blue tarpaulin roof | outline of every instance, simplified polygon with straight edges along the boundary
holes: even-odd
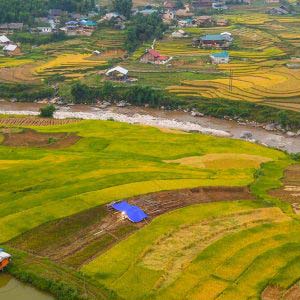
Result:
[[[127,215],[128,219],[133,222],[136,223],[140,222],[147,218],[148,216],[144,211],[137,206],[131,205],[125,201],[120,201],[122,202],[117,202],[112,204],[111,207],[118,211],[123,212]]]
[[[226,51],[223,51],[223,52],[211,54],[213,55],[210,55],[216,58],[228,58],[229,57],[229,53]]]

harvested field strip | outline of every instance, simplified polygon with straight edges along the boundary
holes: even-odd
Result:
[[[118,214],[112,214],[112,212],[107,210],[106,206],[100,206],[66,218],[44,224],[32,230],[9,242],[11,246],[39,255],[47,256],[54,260],[62,261],[74,267],[78,267],[82,264],[92,259],[94,255],[104,252],[109,247],[110,247],[145,224],[131,225],[128,221],[120,219]],[[132,198],[127,200],[131,204],[140,206],[151,218],[175,209],[197,203],[246,199],[252,198],[247,188],[223,187],[207,187],[191,189],[165,192],[160,192]],[[63,235],[59,234],[64,231]]]
[[[289,203],[292,205],[293,209],[296,214],[300,214],[300,164],[296,164],[287,168],[287,169],[284,174],[283,185],[280,189],[274,190],[273,189],[270,193],[272,196],[280,198],[280,199]]]
[[[145,267],[149,269],[165,271],[164,279],[159,282],[162,288],[172,283],[181,272],[182,268],[192,262],[198,254],[210,244],[226,235],[264,223],[268,223],[274,221],[279,222],[289,219],[277,208],[255,210],[248,212],[229,215],[225,215],[219,218],[208,219],[198,224],[193,224],[182,228],[157,241],[146,253],[142,259],[141,264]]]
[[[253,168],[257,168],[264,162],[271,161],[267,158],[263,157],[239,154],[233,154],[228,153],[224,154],[210,154],[202,156],[188,157],[176,160],[165,161],[171,163],[178,163],[182,165],[185,165],[198,168],[209,168],[211,169],[216,168],[227,169],[243,167]]]
[[[182,274],[170,288],[162,292],[161,296],[167,299],[215,299],[227,286],[228,288],[235,282],[236,278],[239,278],[258,256],[267,252],[271,249],[284,245],[288,241],[299,241],[298,233],[299,224],[292,222],[284,222],[282,223],[265,224],[227,236],[213,244],[206,249],[184,270]],[[212,284],[212,286],[221,281],[223,284],[214,289],[214,294],[209,298],[205,298],[205,292]],[[171,292],[174,288],[178,291],[180,291],[176,298],[171,297]],[[227,299],[240,299],[237,294],[236,298],[229,298]],[[256,282],[254,277],[251,282]],[[258,247],[256,252],[255,247]],[[235,272],[235,267],[238,270]],[[261,271],[262,275],[265,272]]]
[[[39,118],[28,117],[21,118],[17,118],[1,117],[0,120],[0,125],[17,126],[49,126],[64,125],[78,122],[81,120],[75,119],[65,119],[59,120],[61,119]]]
[[[277,274],[279,270],[295,258],[295,256],[299,255],[299,247],[300,245],[299,240],[295,242],[286,243],[279,247],[271,249],[263,254],[257,257],[253,262],[249,268],[235,281],[233,285],[224,290],[220,296],[216,299],[230,299],[235,300],[242,299],[239,297],[255,297],[258,288],[263,287],[262,284],[265,284],[266,279],[270,279]]]

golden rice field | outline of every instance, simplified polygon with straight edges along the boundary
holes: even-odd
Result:
[[[34,61],[30,59],[20,59],[5,57],[1,57],[0,60],[0,69],[3,68],[7,68],[16,67],[31,63]]]
[[[208,98],[220,98],[232,100],[244,100],[252,102],[261,102],[274,103],[275,104],[284,102],[286,108],[296,109],[294,105],[299,105],[300,87],[299,88],[300,70],[292,70],[284,67],[280,67],[273,69],[266,69],[266,71],[262,71],[249,68],[247,69],[238,69],[239,71],[235,73],[235,69],[233,65],[232,91],[229,87],[229,78],[224,78],[208,80],[186,80],[181,82],[181,85],[175,86],[169,86],[167,89],[169,92],[184,96],[196,96]],[[221,70],[227,71],[231,69],[230,64],[228,65],[220,66]],[[243,68],[243,65],[238,65],[237,68]]]
[[[68,77],[74,78],[75,77],[83,77],[86,73],[88,71],[97,67],[106,65],[107,61],[94,59],[90,54],[73,54],[63,54],[44,63],[38,66],[35,70],[36,74],[44,76],[55,74],[62,74]]]

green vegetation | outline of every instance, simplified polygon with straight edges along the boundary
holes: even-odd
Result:
[[[112,2],[114,11],[118,12],[119,13],[127,18],[130,18],[131,15],[132,3],[133,5],[132,0],[113,0]]]
[[[142,14],[138,14],[132,19],[132,23],[128,30],[127,37],[125,44],[125,48],[130,52],[134,51],[141,43],[148,41],[155,38],[161,38],[163,33],[166,28],[160,17],[158,13],[154,13],[147,16],[143,16]]]
[[[75,145],[63,150],[46,150],[30,148],[8,148],[4,146],[0,146],[1,168],[5,169],[1,176],[2,187],[0,209],[1,219],[0,224],[3,229],[0,234],[0,240],[3,242],[23,232],[48,221],[70,215],[88,208],[106,203],[114,200],[166,189],[176,189],[197,186],[242,186],[253,182],[253,168],[223,169],[192,168],[174,164],[165,163],[164,161],[178,158],[211,153],[238,153],[253,154],[277,160],[286,156],[280,152],[239,141],[191,134],[183,135],[161,133],[158,129],[134,126],[113,122],[83,121],[78,123],[55,127],[39,128],[43,132],[76,132],[83,138]],[[27,176],[22,176],[25,171]]]
[[[56,9],[60,9],[71,12],[75,11],[84,13],[89,11],[95,7],[95,0],[55,0],[51,1],[43,0],[32,0],[28,1],[16,0],[11,1],[5,0],[0,0],[0,10],[2,13],[0,17],[0,23],[11,22],[23,22],[30,23],[34,21],[34,17],[41,16],[45,16],[49,9],[55,8]]]
[[[48,105],[40,109],[40,116],[43,117],[48,118],[52,118],[54,113],[56,109],[54,105]]]
[[[296,264],[297,248],[300,242],[298,233],[299,225],[288,205],[267,195],[268,190],[279,186],[283,169],[293,162],[287,155],[279,151],[236,140],[193,134],[164,133],[158,129],[107,121],[81,121],[60,126],[34,127],[41,132],[76,132],[82,138],[75,145],[61,149],[0,146],[1,167],[0,240],[14,256],[14,261],[9,270],[15,276],[63,299],[80,299],[88,292],[88,299],[94,299],[91,295],[99,294],[99,299],[143,299],[181,299],[185,294],[191,299],[213,299],[213,295],[219,294],[220,299],[241,299],[239,295],[257,297],[270,280],[285,287],[296,281],[299,273]],[[60,253],[67,247],[66,243],[84,235],[86,231],[110,216],[104,205],[115,200],[157,191],[206,186],[243,186],[250,185],[257,199],[200,204],[178,209],[157,217],[144,227],[124,225],[98,239],[93,239],[82,248],[59,259],[60,263],[56,263],[55,253]],[[179,159],[195,157],[195,164],[179,163]],[[253,162],[254,154],[260,162],[267,161],[259,170]],[[196,157],[209,158],[209,162],[198,166]],[[238,288],[231,284],[237,280],[241,283]],[[260,269],[260,265],[267,269],[266,273]]]

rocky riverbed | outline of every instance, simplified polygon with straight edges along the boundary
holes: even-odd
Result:
[[[63,119],[68,118],[93,119],[96,120],[112,120],[134,124],[140,124],[164,128],[203,133],[223,137],[229,137],[247,140],[294,153],[300,152],[300,134],[289,132],[283,132],[273,124],[260,125],[253,122],[246,123],[227,119],[218,119],[199,115],[192,112],[174,111],[168,111],[148,108],[127,106],[125,107],[111,106],[105,107],[101,106],[75,105],[59,106],[55,114],[55,118]],[[38,115],[40,107],[44,104],[32,103],[13,103],[4,101],[0,101],[0,114]]]

